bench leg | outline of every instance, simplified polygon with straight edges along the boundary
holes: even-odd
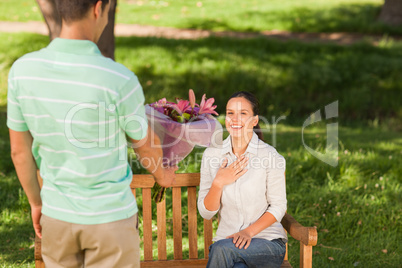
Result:
[[[312,246],[307,246],[300,242],[300,268],[312,268]]]
[[[44,261],[39,260],[35,260],[35,268],[45,268],[45,266],[43,262]]]

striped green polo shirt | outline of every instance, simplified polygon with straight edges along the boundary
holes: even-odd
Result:
[[[30,131],[33,138],[32,152],[44,182],[41,192],[42,202],[42,213],[50,217],[64,221],[81,224],[100,224],[128,218],[138,211],[136,202],[129,186],[132,176],[132,172],[127,160],[127,147],[126,134],[137,141],[146,137],[147,125],[142,88],[136,76],[125,67],[102,55],[95,43],[85,40],[74,40],[57,38],[42,50],[25,55],[14,63],[10,71],[8,85],[7,126],[14,131]]]

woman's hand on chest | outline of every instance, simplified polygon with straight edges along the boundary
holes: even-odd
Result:
[[[223,162],[217,172],[214,180],[213,183],[216,187],[223,188],[223,186],[230,184],[234,182],[244,174],[247,172],[248,158],[248,157],[243,156],[233,162],[232,164],[228,165],[228,160],[226,157],[223,161]]]

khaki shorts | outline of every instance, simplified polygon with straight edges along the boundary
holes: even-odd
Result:
[[[47,268],[60,267],[66,268],[73,267],[99,268],[126,267],[140,268],[140,255],[138,225],[138,218],[137,214],[127,219],[103,224],[89,225],[74,224],[62,221],[42,215],[41,219],[42,233],[42,257]]]

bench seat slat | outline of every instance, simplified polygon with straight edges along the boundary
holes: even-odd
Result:
[[[162,267],[170,267],[191,268],[205,268],[207,261],[206,259],[202,259],[200,260],[174,260],[165,261],[141,262],[141,268],[145,267],[150,268],[155,267],[153,268]],[[284,261],[281,266],[281,268],[292,268],[292,267],[288,261]]]
[[[145,261],[141,262],[141,268],[144,267],[172,267],[191,268],[189,267],[196,268],[201,267],[205,268],[207,261],[206,259],[199,259],[197,260],[177,260],[159,261],[155,261],[149,262]]]

